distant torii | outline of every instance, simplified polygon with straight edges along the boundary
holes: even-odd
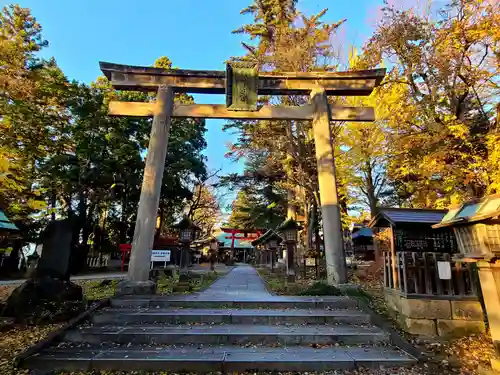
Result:
[[[261,236],[264,231],[265,230],[259,229],[246,229],[226,228],[221,228],[222,232],[231,234],[230,236],[226,236],[225,239],[231,239],[231,248],[234,249],[234,246],[235,240],[252,241],[256,239]],[[236,237],[236,234],[243,234],[243,236],[241,237]]]

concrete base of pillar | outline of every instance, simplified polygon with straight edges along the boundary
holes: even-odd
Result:
[[[122,280],[118,283],[116,289],[115,293],[117,296],[126,295],[150,295],[156,293],[156,282],[151,280],[145,281]]]

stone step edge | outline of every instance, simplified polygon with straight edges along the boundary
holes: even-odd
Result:
[[[322,308],[329,307],[335,309],[358,309],[359,305],[358,301],[351,299],[346,299],[335,301],[322,300],[314,301],[264,301],[240,300],[236,301],[214,300],[152,300],[132,299],[128,300],[120,299],[115,299],[110,302],[111,306],[115,308],[149,308],[172,307],[183,307],[190,308],[194,306],[202,306],[206,308],[229,308],[233,307],[250,308],[260,307],[264,309],[289,308]]]
[[[352,326],[343,324],[337,325],[322,325],[318,324],[310,325],[276,325],[254,324],[225,324],[203,325],[167,324],[163,325],[151,323],[137,325],[133,324],[127,325],[99,325],[87,327],[79,327],[75,331],[85,334],[102,334],[111,335],[115,334],[119,335],[130,334],[130,330],[136,334],[176,334],[203,335],[207,334],[212,335],[290,335],[302,335],[300,336],[313,335],[317,336],[326,335],[340,335],[345,336],[365,334],[382,335],[386,336],[389,334],[382,329],[374,325],[366,326]]]
[[[197,294],[183,295],[127,295],[110,298],[115,301],[122,300],[158,301],[193,302],[209,302],[213,301],[218,302],[295,302],[331,302],[349,300],[357,301],[353,297],[341,295],[342,296],[295,296],[269,295],[254,297],[217,297],[211,296],[201,293]]]
[[[20,367],[32,369],[71,370],[81,370],[85,371],[96,370],[142,370],[213,371],[230,372],[243,371],[251,369],[285,371],[322,371],[330,369],[345,369],[352,370],[358,367],[380,368],[381,366],[388,367],[401,367],[413,365],[417,362],[415,358],[398,348],[383,349],[377,348],[335,348],[313,349],[308,347],[286,348],[242,348],[226,347],[199,349],[172,349],[152,350],[136,349],[132,347],[127,349],[90,350],[66,349],[50,349],[27,358]]]
[[[98,311],[95,315],[113,314],[118,317],[121,315],[168,315],[185,315],[194,316],[201,315],[205,316],[207,315],[224,316],[228,315],[246,316],[250,316],[257,313],[261,316],[291,316],[304,317],[302,316],[321,317],[327,316],[336,317],[350,316],[361,317],[369,317],[369,314],[357,309],[334,309],[330,310],[320,309],[251,309],[223,308],[217,309],[195,308],[149,308],[108,308]]]

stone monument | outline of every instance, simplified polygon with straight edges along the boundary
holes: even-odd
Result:
[[[69,264],[71,252],[72,232],[72,227],[70,219],[50,222],[43,235],[43,250],[34,275],[13,291],[7,302],[2,315],[6,317],[13,317],[16,321],[41,322],[49,322],[67,320],[84,308],[82,288],[69,281]]]

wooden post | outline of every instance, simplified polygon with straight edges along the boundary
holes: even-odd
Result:
[[[297,211],[296,207],[292,202],[295,197],[294,191],[292,190],[288,190],[287,193],[287,215],[286,219],[289,220],[291,219],[296,220],[296,215],[297,217],[296,211]],[[286,245],[285,249],[282,254],[284,263],[287,267],[287,271],[288,269],[288,260],[290,256],[289,253],[289,247],[287,246]]]
[[[154,117],[152,125],[146,162],[133,240],[128,276],[131,281],[147,281],[149,278],[149,267],[153,242],[162,181],[167,151],[174,96],[172,88],[165,86],[159,86],[156,100],[158,107],[158,112]]]
[[[397,289],[399,288],[399,280],[398,275],[397,260],[395,244],[395,232],[393,226],[391,225],[389,231],[390,229],[390,243],[391,263],[392,279],[393,285],[392,283],[392,288]]]
[[[334,159],[334,152],[332,145],[329,116],[329,108],[327,96],[325,92],[321,87],[311,92],[311,97],[313,108],[313,127],[317,164],[322,216],[325,254],[326,257],[328,284],[340,284],[347,282],[347,277],[340,212],[337,189]]]

